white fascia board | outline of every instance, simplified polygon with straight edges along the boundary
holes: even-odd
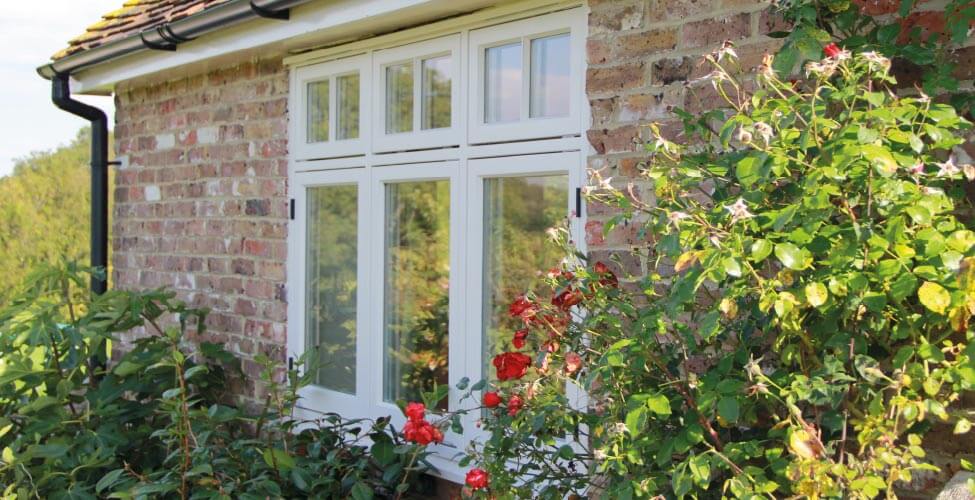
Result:
[[[285,54],[291,51],[350,41],[418,24],[473,11],[502,2],[498,0],[339,0],[309,3],[292,9],[290,20],[284,21],[262,19],[251,21],[206,35],[197,40],[180,44],[175,52],[155,51],[142,51],[93,67],[72,75],[72,92],[80,94],[103,94],[112,92],[118,84],[129,81],[140,82],[165,81],[237,61]]]

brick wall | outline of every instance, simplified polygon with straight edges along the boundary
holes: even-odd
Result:
[[[257,379],[259,368],[252,357],[261,351],[283,361],[286,330],[285,264],[287,227],[287,114],[288,74],[279,59],[248,62],[160,84],[117,89],[115,137],[118,157],[124,161],[117,174],[113,220],[112,287],[120,289],[170,288],[191,305],[210,307],[207,340],[219,342],[243,357],[243,369],[250,379]],[[242,395],[260,399],[260,386],[237,387]]]
[[[653,193],[638,174],[638,166],[645,157],[642,143],[647,137],[646,124],[659,123],[664,133],[677,134],[679,122],[671,110],[676,107],[697,111],[713,105],[718,97],[709,82],[693,82],[712,70],[702,62],[702,57],[726,40],[734,41],[743,68],[756,67],[766,52],[774,52],[782,43],[764,36],[769,32],[785,29],[785,25],[767,10],[767,4],[746,0],[590,0],[589,35],[586,54],[588,65],[586,89],[591,106],[593,123],[588,135],[596,154],[589,158],[589,168],[602,170],[604,177],[613,177],[613,185],[631,185],[635,193],[649,201]],[[590,250],[603,261],[612,253],[621,258],[630,273],[643,274],[646,263],[627,251],[641,243],[635,225],[619,228],[603,237],[603,224],[612,214],[605,207],[589,204],[586,231]]]

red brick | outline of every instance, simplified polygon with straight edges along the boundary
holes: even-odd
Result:
[[[709,19],[685,24],[682,29],[683,44],[684,48],[696,48],[700,47],[713,48],[727,40],[735,41],[749,36],[751,28],[750,14],[744,13],[735,15],[727,16],[716,19]]]
[[[588,92],[595,93],[624,90],[639,87],[645,84],[646,80],[646,72],[645,63],[638,62],[603,68],[590,68],[587,73],[586,84]]]

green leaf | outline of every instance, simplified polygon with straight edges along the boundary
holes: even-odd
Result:
[[[661,394],[656,394],[647,399],[646,406],[657,415],[666,416],[671,415],[671,407],[670,402],[667,397]]]
[[[918,290],[918,296],[921,303],[928,309],[935,313],[944,315],[951,303],[951,297],[947,290],[937,283],[925,281]]]
[[[295,467],[295,462],[293,457],[282,449],[274,448],[265,449],[262,455],[267,465],[274,468],[276,463],[278,470],[287,471]]]
[[[728,396],[725,396],[720,399],[717,406],[718,415],[722,417],[727,423],[734,423],[738,420],[740,411],[739,404],[736,398]]]
[[[764,239],[758,239],[753,242],[750,249],[751,253],[750,259],[756,262],[761,262],[770,255],[773,249],[772,243]]]
[[[917,278],[911,272],[905,272],[901,274],[891,283],[889,292],[892,298],[896,301],[900,301],[912,295],[917,287]]]
[[[640,434],[646,426],[648,419],[646,406],[641,405],[630,411],[626,415],[624,423],[632,436],[636,436]]]
[[[808,303],[814,307],[818,307],[826,303],[828,296],[828,290],[824,284],[817,282],[806,284],[805,293]]]
[[[791,243],[780,243],[775,246],[775,254],[779,261],[785,266],[790,269],[797,270],[802,270],[808,267],[811,262],[811,257],[808,251],[800,248]]]
[[[375,442],[371,448],[371,452],[373,456],[381,465],[386,466],[393,462],[396,458],[393,444],[387,439],[380,439]]]
[[[365,483],[360,481],[356,483],[352,488],[351,493],[353,500],[371,500],[373,497],[373,492],[371,488]]]
[[[99,479],[95,486],[96,493],[100,493],[104,490],[113,486],[126,471],[123,469],[116,469],[109,472]]]
[[[722,261],[722,265],[724,270],[729,276],[736,277],[741,277],[742,273],[741,267],[737,259],[731,257],[727,257]]]

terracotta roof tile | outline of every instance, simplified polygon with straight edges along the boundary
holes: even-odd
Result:
[[[230,0],[125,0],[122,7],[103,15],[101,20],[88,27],[84,33],[70,40],[68,46],[52,56],[52,60],[60,59],[69,55],[96,47],[163,24],[184,18]]]

